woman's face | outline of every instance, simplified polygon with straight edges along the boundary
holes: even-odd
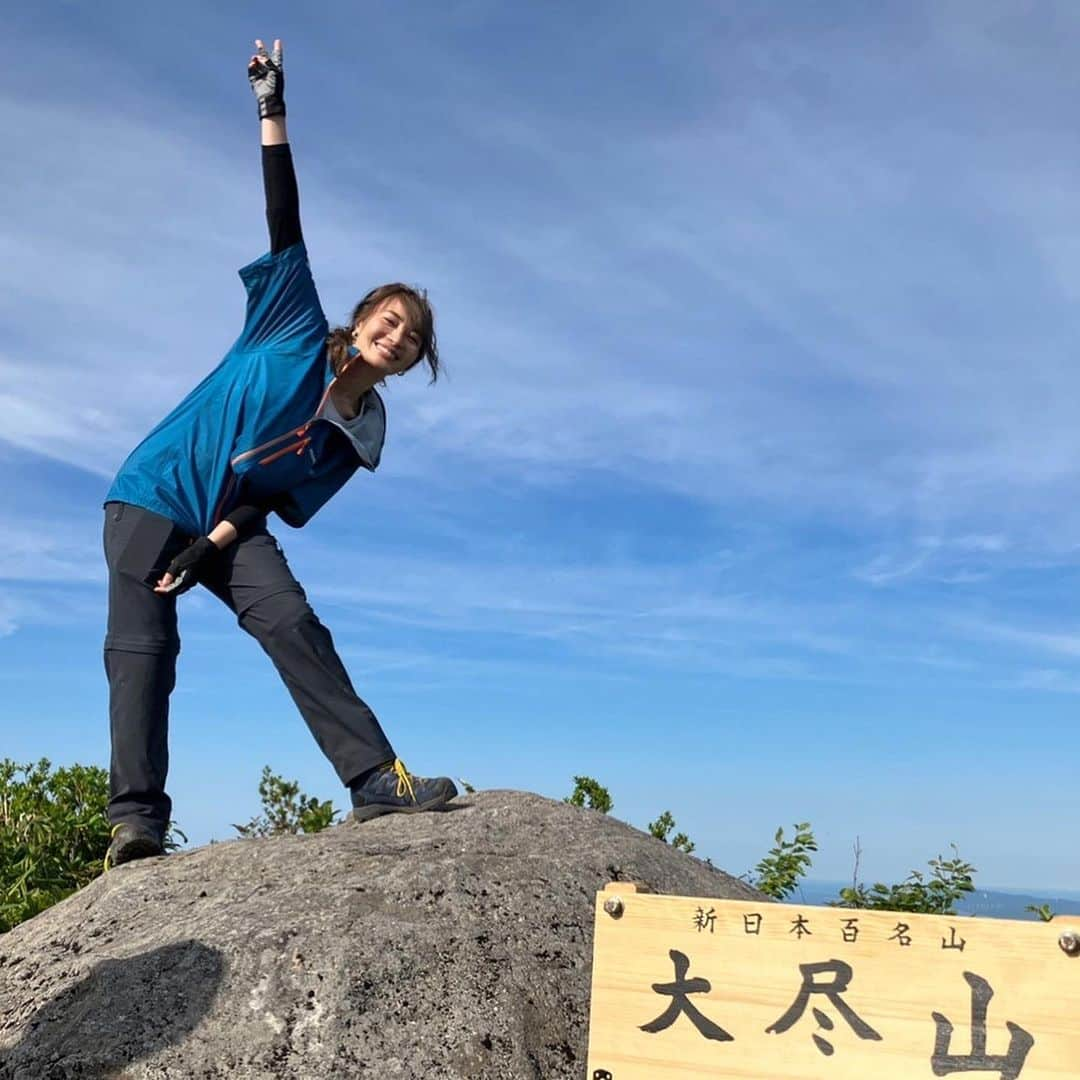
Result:
[[[393,296],[382,302],[370,315],[354,327],[352,343],[357,349],[364,364],[379,373],[380,378],[406,371],[416,362],[422,342],[420,334],[411,324],[407,309],[401,297]]]

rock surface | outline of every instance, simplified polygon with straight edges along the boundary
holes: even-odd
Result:
[[[755,890],[619,821],[523,792],[489,791],[458,799],[447,813],[387,816],[359,826],[351,822],[314,835],[228,842],[119,867],[67,900],[0,937],[0,1079],[49,1080],[64,1078],[279,1078],[377,1077],[381,1080],[579,1080],[585,1074],[594,895],[611,880],[634,880],[664,893],[723,898],[757,898]]]

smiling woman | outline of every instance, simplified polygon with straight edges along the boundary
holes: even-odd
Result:
[[[388,813],[439,809],[458,793],[450,779],[413,777],[398,760],[376,717],[355,692],[326,628],[319,622],[265,522],[271,511],[293,527],[303,527],[361,466],[374,472],[380,460],[386,429],[385,406],[375,387],[390,375],[402,375],[426,360],[433,383],[440,369],[432,313],[425,292],[399,283],[378,286],[358,303],[348,326],[328,332],[301,234],[297,186],[285,127],[283,51],[279,40],[270,55],[259,40],[247,70],[259,107],[270,251],[239,271],[247,291],[247,315],[240,336],[219,365],[140,443],[123,464],[107,496],[104,542],[110,577],[105,662],[110,685],[112,838],[106,866],[163,853],[162,841],[172,810],[166,791],[168,707],[179,649],[177,597],[200,582],[232,610],[271,658],[319,745],[351,792],[356,820]]]
[[[433,315],[425,293],[401,283],[391,283],[374,288],[355,307],[348,327],[339,327],[330,332],[327,343],[329,365],[336,377],[331,397],[343,415],[355,415],[354,402],[362,402],[363,390],[373,373],[380,380],[390,374],[403,375],[422,357],[426,358],[433,384],[438,377],[439,365]]]

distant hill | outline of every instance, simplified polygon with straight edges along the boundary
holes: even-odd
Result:
[[[1034,919],[1033,913],[1024,910],[1029,905],[1040,906],[1046,903],[1057,916],[1068,915],[1080,915],[1080,901],[1043,895],[1038,896],[1010,892],[983,890],[978,890],[966,899],[958,908],[959,913],[995,918]]]
[[[1008,919],[1032,920],[1036,917],[1030,912],[1025,910],[1028,905],[1039,906],[1046,903],[1056,915],[1080,915],[1080,898],[1055,896],[1048,892],[1028,893],[1010,890],[978,890],[957,906],[958,913],[971,916]],[[841,888],[848,886],[850,882],[807,881],[802,884],[798,893],[787,903],[799,903],[811,905],[824,905],[837,898]]]

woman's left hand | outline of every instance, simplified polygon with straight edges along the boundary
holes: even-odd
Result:
[[[256,53],[252,56],[248,66],[248,77],[258,102],[260,119],[265,119],[286,114],[284,99],[284,78],[282,41],[275,40],[272,54],[267,54],[264,43],[256,39]]]

